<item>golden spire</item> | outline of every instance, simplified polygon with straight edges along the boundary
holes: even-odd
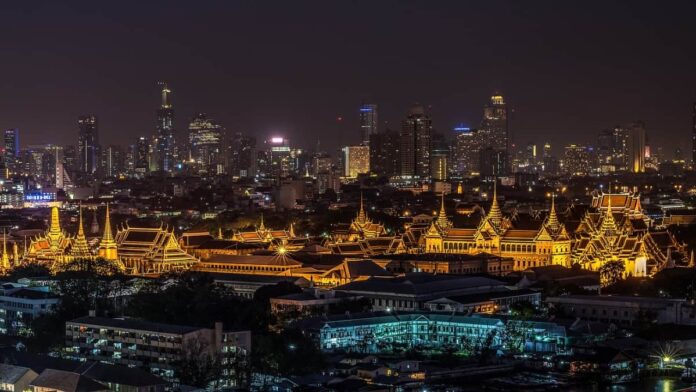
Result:
[[[552,198],[551,206],[547,223],[548,226],[555,230],[559,227],[559,223],[555,208],[555,194],[552,194],[551,198]]]
[[[79,224],[77,237],[85,237],[84,231],[83,224],[82,207],[80,202],[79,211]]]
[[[605,196],[608,197],[607,206],[607,210],[601,225],[603,231],[614,231],[616,228],[615,222],[612,211],[611,198],[611,193]]]
[[[447,218],[445,207],[444,191],[441,194],[441,206],[437,221],[438,226],[442,228],[449,227],[449,222]]]
[[[457,188],[457,194],[461,195],[462,193],[463,195],[463,187],[461,182],[459,182]]]
[[[70,250],[71,255],[76,256],[82,257],[89,256],[90,254],[89,246],[86,240],[83,227],[82,211],[82,207],[80,203],[79,211],[79,215],[78,232],[73,244],[71,251]]]
[[[221,240],[223,239],[222,228],[220,225],[218,228],[218,232],[217,239]]]
[[[6,232],[7,231],[3,230],[3,243],[2,264],[2,269],[5,270],[9,270],[11,267],[8,254],[7,255],[6,238]]]
[[[294,238],[296,237],[294,229],[294,224],[292,221],[289,226],[289,228],[288,233],[290,238]]]
[[[260,222],[260,224],[258,228],[258,231],[266,231],[266,229],[264,223],[264,217],[263,213],[261,213]]]
[[[109,205],[107,202],[106,207],[105,216],[103,237],[102,238],[102,242],[113,242],[113,237],[111,228],[110,217],[110,210]]]
[[[99,257],[103,258],[107,260],[116,260],[118,257],[117,245],[114,240],[112,233],[110,219],[110,210],[109,205],[107,202],[105,214],[104,229],[103,235],[99,245],[98,253]]]
[[[57,234],[61,233],[61,230],[59,218],[59,211],[58,207],[55,203],[52,207],[51,214],[51,219],[49,231],[51,233]]]
[[[692,248],[690,255],[690,260],[688,264],[689,269],[690,268],[694,268],[696,267],[696,263],[694,259],[694,251]]]
[[[360,205],[359,212],[357,218],[358,223],[365,223],[367,220],[367,216],[364,209],[363,193],[361,191],[360,198]]]
[[[497,197],[497,181],[494,180],[493,195],[493,199],[491,207],[488,216],[489,220],[496,225],[500,225],[502,218],[502,213],[498,204]]]

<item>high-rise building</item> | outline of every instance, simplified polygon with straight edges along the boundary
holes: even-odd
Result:
[[[20,150],[19,137],[19,128],[14,128],[5,130],[4,135],[4,150],[2,158],[5,171],[2,175],[4,179],[8,177],[13,173],[16,173]]]
[[[189,134],[189,139],[190,157],[195,163],[199,173],[218,174],[224,173],[226,168],[224,149],[225,132],[223,127],[202,113],[198,113],[191,121],[188,128]]]
[[[629,142],[630,170],[635,173],[641,173],[645,171],[645,161],[646,137],[645,122],[637,121],[630,124]]]
[[[347,146],[342,148],[344,168],[344,176],[352,178],[356,178],[360,174],[370,173],[370,151],[368,146]]]
[[[508,114],[507,107],[503,95],[493,95],[487,105],[485,105],[482,123],[479,132],[482,139],[482,148],[492,147],[495,150],[505,151],[508,156],[510,155],[508,120]]]
[[[474,175],[479,172],[479,152],[481,148],[480,143],[480,139],[478,136],[478,130],[463,126],[459,126],[454,128],[455,137],[452,154],[452,168],[454,173],[458,176],[464,177]]]
[[[483,148],[479,153],[479,166],[480,176],[483,178],[490,178],[508,175],[507,166],[508,168],[508,156],[506,152],[502,150],[498,150],[491,147]]]
[[[370,142],[370,136],[378,132],[378,119],[377,104],[362,104],[359,111],[360,119],[360,128],[361,144],[368,146]]]
[[[449,176],[449,169],[450,149],[448,141],[444,134],[439,132],[433,131],[431,137],[430,168],[430,176],[433,180],[440,181],[446,180]]]
[[[333,166],[333,162],[329,154],[322,152],[318,152],[313,155],[312,161],[312,173],[314,177],[318,177],[320,173],[326,173],[331,171]]]
[[[147,137],[141,136],[136,140],[136,142],[133,146],[133,150],[132,154],[133,158],[133,171],[135,175],[139,176],[143,176],[149,171],[150,167],[149,157],[150,147]]]
[[[162,83],[161,98],[161,106],[157,111],[157,118],[156,131],[153,142],[153,152],[154,162],[151,162],[152,169],[165,172],[170,173],[174,170],[176,158],[176,147],[173,124],[174,112],[170,97],[171,92],[166,83]]]
[[[402,121],[401,138],[401,176],[417,176],[423,178],[427,178],[430,174],[430,157],[432,126],[432,121],[430,115],[425,113],[425,108],[419,104],[410,109],[406,119]]]
[[[401,170],[400,161],[400,151],[401,141],[399,132],[390,130],[387,130],[370,135],[370,168],[372,172],[379,175],[390,176],[399,175]]]
[[[260,172],[264,177],[278,179],[289,176],[293,170],[293,161],[291,148],[289,139],[282,137],[273,137],[264,141],[264,149],[258,153],[258,164]]]
[[[93,115],[83,115],[78,118],[79,134],[78,140],[79,166],[79,173],[83,176],[83,180],[93,179],[98,175],[100,159],[100,150],[98,130],[98,124],[97,117]]]
[[[102,149],[102,158],[101,166],[103,169],[103,175],[106,177],[117,177],[125,172],[125,158],[123,148],[118,145],[110,145]]]
[[[252,177],[256,175],[257,160],[256,141],[254,137],[245,136],[241,133],[237,132],[231,137],[229,145],[229,171],[232,176],[239,177]]]
[[[591,162],[589,149],[585,146],[572,144],[565,147],[562,166],[565,173],[570,176],[583,176],[589,174],[591,167]]]

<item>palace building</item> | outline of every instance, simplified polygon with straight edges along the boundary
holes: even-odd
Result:
[[[175,236],[174,232],[162,227],[156,228],[141,228],[131,227],[127,225],[117,231],[114,241],[117,247],[118,257],[124,265],[127,271],[134,274],[156,274],[165,272],[186,270],[199,262],[199,260],[185,252],[181,247]]]
[[[595,193],[589,210],[583,215],[577,228],[574,233],[574,244],[571,257],[573,263],[577,263],[590,270],[597,271],[608,261],[620,261],[624,263],[625,274],[633,276],[650,276],[662,269],[674,266],[673,257],[681,256],[681,260],[685,260],[685,248],[666,230],[658,231],[650,230],[651,219],[642,212],[639,196],[630,194],[611,194]]]
[[[426,233],[423,235],[422,250],[427,253],[446,253],[474,255],[484,253],[514,260],[514,270],[524,270],[528,268],[551,265],[559,265],[570,267],[571,240],[564,225],[559,221],[555,208],[555,203],[553,197],[549,213],[538,229],[530,229],[516,228],[513,221],[503,216],[497,200],[497,191],[494,184],[493,200],[490,209],[475,228],[455,228],[448,219],[445,210],[443,194],[440,211],[436,220],[432,222]]]
[[[266,228],[263,217],[261,214],[260,223],[256,230],[246,231],[241,231],[234,233],[232,240],[244,243],[269,244],[272,243],[284,243],[291,239],[296,238],[293,225],[291,223],[288,230],[274,230]]]
[[[386,234],[386,230],[382,224],[376,223],[370,220],[364,208],[364,204],[362,194],[361,194],[359,211],[355,219],[351,223],[350,225],[339,225],[336,229],[332,231],[332,237],[335,242],[353,242],[370,238],[374,238]]]

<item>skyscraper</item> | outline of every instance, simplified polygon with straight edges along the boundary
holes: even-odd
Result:
[[[188,128],[189,134],[189,139],[190,157],[195,163],[200,173],[217,174],[221,174],[225,172],[224,148],[223,144],[224,138],[224,128],[211,119],[209,119],[204,113],[200,113],[191,120]]]
[[[117,177],[125,171],[125,156],[122,147],[118,145],[110,145],[102,149],[101,166],[103,169],[103,173],[105,177]]]
[[[156,131],[153,149],[155,161],[153,163],[153,169],[169,173],[173,171],[176,157],[176,149],[173,125],[174,111],[170,99],[171,92],[166,83],[162,83],[161,100],[161,106],[157,111],[157,118]]]
[[[133,170],[136,176],[141,176],[145,175],[148,171],[150,167],[149,158],[149,145],[147,137],[142,136],[137,139],[135,144],[133,146],[133,150],[132,154],[133,158]]]
[[[377,104],[363,104],[360,108],[360,122],[361,144],[368,146],[370,142],[370,136],[378,132],[378,119]]]
[[[477,129],[472,130],[467,127],[460,126],[453,129],[455,136],[452,154],[452,164],[453,172],[462,177],[473,175],[479,172],[479,162],[480,140]]]
[[[424,107],[420,105],[416,105],[410,109],[406,119],[402,121],[401,138],[401,176],[418,176],[422,178],[427,178],[430,174],[430,156],[432,125],[432,121],[430,115],[426,113]]]
[[[232,176],[245,177],[252,177],[256,175],[256,160],[257,156],[256,147],[256,138],[245,136],[240,133],[235,133],[230,141],[229,148],[230,152],[229,157],[229,163],[230,167],[229,171]]]
[[[488,103],[484,108],[484,113],[480,131],[482,134],[483,148],[491,147],[495,150],[504,151],[510,156],[509,145],[508,115],[507,108],[503,95],[493,95]]]
[[[78,118],[79,134],[78,140],[79,168],[79,173],[83,176],[83,180],[91,179],[97,176],[99,168],[100,158],[100,150],[98,130],[98,124],[97,117],[93,115],[83,115]]]
[[[401,170],[400,159],[400,146],[401,142],[399,133],[391,130],[386,130],[381,132],[375,133],[370,136],[370,167],[371,171],[379,175],[392,176],[399,175]]]
[[[355,178],[360,174],[370,173],[370,152],[368,146],[347,146],[342,148],[344,168],[344,176],[351,178]]]
[[[641,173],[645,171],[645,157],[646,135],[645,124],[641,121],[637,121],[630,124],[629,142],[630,160],[631,163],[630,170],[635,173]]]
[[[3,173],[3,178],[7,178],[12,173],[16,172],[17,168],[17,161],[20,153],[19,138],[19,129],[14,128],[5,130],[4,135],[4,146],[3,161],[5,172]]]

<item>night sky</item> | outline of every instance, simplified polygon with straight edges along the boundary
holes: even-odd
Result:
[[[511,123],[514,142],[589,143],[600,129],[638,119],[646,121],[650,144],[663,144],[668,155],[679,145],[690,149],[691,110],[696,97],[696,1],[655,1],[650,3],[594,1],[313,1],[147,1],[131,2],[3,2],[0,6],[0,128],[20,127],[24,146],[33,143],[77,143],[77,115],[94,112],[99,118],[102,144],[129,144],[138,135],[152,135],[159,98],[157,81],[167,80],[172,88],[178,134],[183,137],[189,117],[202,110],[231,130],[263,137],[282,134],[307,147],[314,146],[318,136],[325,150],[358,141],[357,108],[363,99],[380,104],[380,121],[395,129],[411,103],[431,105],[435,129],[446,132],[459,123],[478,125],[483,105],[494,90],[503,93],[514,110]]]

